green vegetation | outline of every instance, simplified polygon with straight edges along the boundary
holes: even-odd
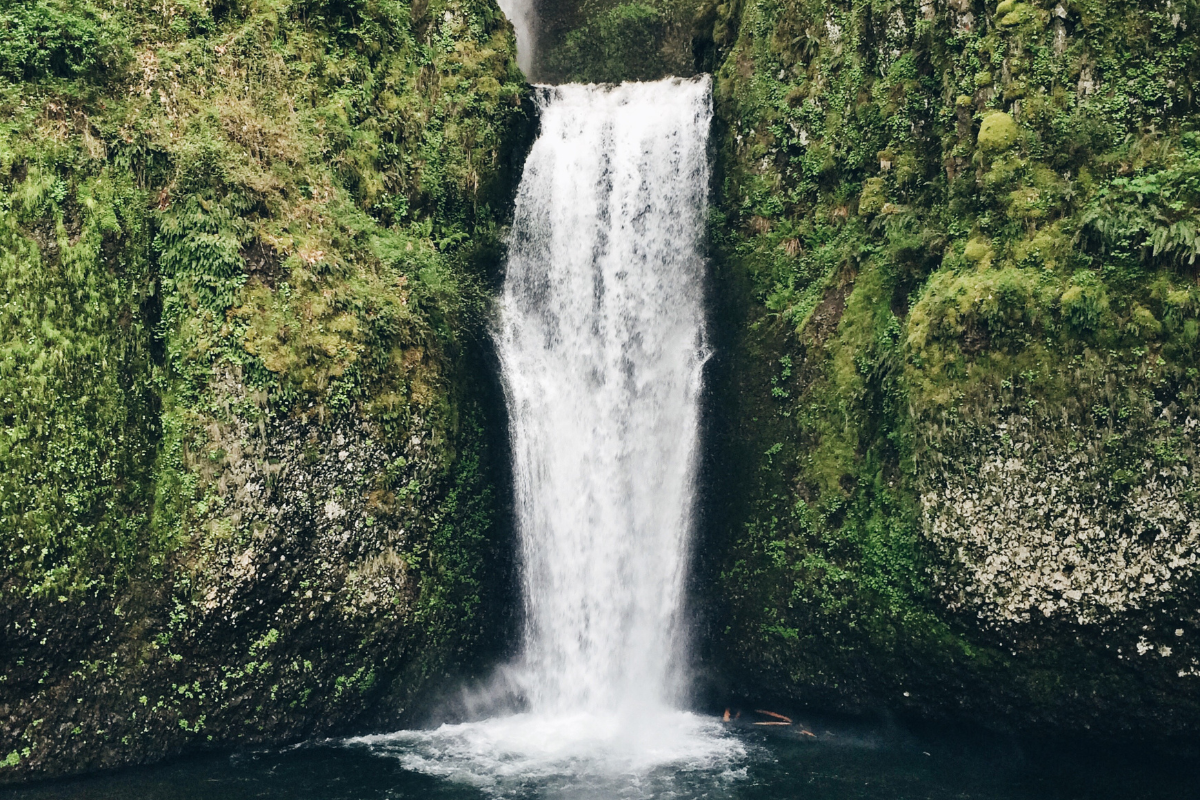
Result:
[[[0,616],[13,666],[0,691],[25,748],[4,762],[3,779],[173,753],[187,741],[233,741],[232,714],[262,739],[280,740],[312,728],[314,715],[275,714],[300,702],[345,721],[364,711],[383,685],[376,670],[414,678],[390,688],[402,709],[425,677],[440,674],[482,631],[488,586],[481,564],[495,534],[478,398],[481,382],[465,367],[481,331],[488,279],[527,126],[524,79],[514,65],[511,29],[493,2],[442,0],[409,5],[391,0],[179,2],[42,0],[0,8],[0,349],[0,388],[5,424],[0,443]],[[89,698],[76,719],[86,735],[68,747],[36,723],[78,693]],[[323,621],[346,632],[319,643],[325,658],[308,670],[293,666]],[[256,697],[256,710],[233,711],[239,693]],[[132,742],[121,755],[105,749],[110,736]],[[165,700],[145,711],[134,702],[143,694]],[[376,525],[364,543],[346,537]],[[172,685],[204,687],[181,695]]]
[[[734,478],[719,487],[726,556],[719,580],[728,605],[720,648],[745,692],[852,706],[885,705],[1027,725],[1068,716],[1103,733],[1118,726],[1086,698],[1068,703],[1039,686],[1070,665],[1089,664],[1076,681],[1077,697],[1128,695],[1117,717],[1168,736],[1186,730],[1200,697],[1180,682],[1195,657],[1199,621],[1186,605],[1200,587],[1189,569],[1172,568],[1169,588],[1149,596],[1131,568],[1136,550],[1148,575],[1192,546],[1187,524],[1148,531],[1139,519],[1194,519],[1200,514],[1195,424],[1200,417],[1200,274],[1197,270],[1195,160],[1200,154],[1194,86],[1200,78],[1200,4],[1029,3],[748,0],[707,7],[700,19],[712,22],[695,51],[713,53],[721,183],[713,221],[719,296],[729,296],[721,318],[733,355],[721,389],[734,432],[725,453]],[[1031,479],[1008,477],[999,496],[1037,502],[1037,479],[1070,489],[1058,506],[1009,518],[997,511],[978,533],[955,527],[941,497],[987,498],[1001,456]],[[1082,531],[1096,518],[1127,553],[1119,559],[1094,540],[1073,544],[1055,514],[1099,497],[1098,506],[1071,524]],[[1097,568],[1113,586],[1104,598],[1089,598],[1074,584]],[[1130,661],[1128,652],[1168,654]],[[1011,587],[999,599],[986,586]],[[1032,554],[1017,567],[1019,547]]]
[[[146,529],[157,476],[150,474],[161,398],[170,398],[163,414],[193,423],[227,401],[208,392],[215,367],[236,367],[275,415],[312,404],[335,413],[364,402],[388,420],[405,421],[408,404],[434,401],[438,357],[412,352],[452,353],[465,315],[481,301],[471,255],[485,246],[468,234],[493,235],[496,169],[523,92],[499,38],[508,36],[495,10],[429,8],[418,22],[398,3],[352,3],[322,8],[325,17],[304,6],[168,7],[164,21],[146,7],[40,3],[11,9],[0,24],[6,52],[5,125],[0,151],[4,174],[6,435],[3,466],[8,562],[29,580],[7,590],[57,589],[105,580],[93,559],[110,556],[119,572],[143,554],[132,544]],[[179,543],[164,533],[153,549],[169,549]],[[159,472],[182,468],[163,459]],[[81,521],[95,532],[78,536]]]
[[[985,114],[981,120],[977,143],[979,150],[984,153],[993,152],[998,152],[1008,149],[1017,142],[1019,135],[1019,129],[1010,115],[1002,111],[992,111]]]
[[[37,0],[0,7],[0,414],[0,617],[7,657],[0,694],[13,740],[0,764],[0,782],[154,759],[192,747],[277,742],[332,731],[409,708],[418,691],[486,646],[504,586],[487,402],[477,358],[489,278],[529,121],[509,27],[491,2],[363,0]],[[1200,543],[1200,126],[1200,5],[1195,0],[1028,2],[889,0],[587,0],[545,18],[538,78],[602,81],[713,71],[718,185],[710,223],[723,366],[716,385],[724,470],[713,478],[712,590],[723,610],[715,643],[736,690],[818,704],[972,716],[993,723],[1187,734],[1200,718],[1196,550]]]

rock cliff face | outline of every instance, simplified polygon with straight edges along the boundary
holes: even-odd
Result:
[[[503,481],[503,419],[486,376],[483,323],[500,231],[529,129],[524,80],[514,65],[511,29],[492,2],[471,0],[303,2],[128,2],[41,0],[0,9],[0,271],[6,291],[0,314],[0,394],[5,424],[0,443],[0,742],[0,783],[151,760],[188,749],[282,742],[392,719],[408,710],[417,693],[494,645],[510,576],[496,484]]]
[[[1194,733],[1200,725],[1200,478],[1200,242],[1195,229],[1200,194],[1199,7],[1195,2],[856,2],[741,0],[702,11],[714,21],[696,48],[716,75],[719,180],[713,226],[719,342],[710,496],[712,521],[703,595],[715,601],[717,623],[710,651],[739,691],[817,705],[969,717],[993,725],[1168,737]]]

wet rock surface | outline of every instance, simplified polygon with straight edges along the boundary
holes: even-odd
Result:
[[[21,776],[57,775],[154,760],[187,750],[273,744],[356,729],[369,716],[377,724],[402,718],[417,691],[462,654],[465,643],[455,625],[478,614],[477,585],[447,584],[445,558],[479,559],[481,542],[463,542],[460,554],[436,550],[434,528],[462,524],[461,510],[446,495],[457,487],[444,462],[448,455],[418,418],[400,442],[388,446],[378,427],[365,420],[327,424],[290,418],[259,424],[236,416],[207,425],[202,457],[212,510],[199,520],[189,545],[121,596],[90,595],[8,609],[5,642],[10,662],[0,692],[5,737],[20,755]],[[218,381],[229,399],[245,392],[225,374]],[[458,485],[458,489],[481,493],[483,485]]]

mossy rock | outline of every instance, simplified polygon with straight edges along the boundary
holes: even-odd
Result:
[[[964,257],[969,261],[977,265],[980,269],[984,269],[991,263],[993,256],[993,251],[990,242],[984,239],[975,238],[968,241],[965,246],[963,252]]]
[[[1013,28],[1036,18],[1035,12],[1027,3],[1005,0],[997,6],[995,17],[997,26],[1001,28]]]
[[[600,83],[655,80],[670,76],[688,77],[696,73],[692,36],[693,19],[701,5],[700,0],[669,2],[662,0],[635,0],[631,2],[613,2],[609,0],[583,0],[560,4],[545,11],[533,72],[538,81]]]
[[[981,122],[977,139],[977,143],[981,151],[992,154],[1006,150],[1014,145],[1019,137],[1019,129],[1016,123],[1009,114],[1001,111],[993,111],[985,114]]]
[[[1200,731],[1200,697],[1191,674],[1200,636],[1195,518],[1200,326],[1193,219],[1199,208],[1200,140],[1190,87],[1200,82],[1194,42],[1200,7],[1067,3],[1048,26],[1035,4],[1007,0],[981,21],[982,6],[957,3],[924,19],[914,6],[891,7],[886,25],[876,13],[827,2],[749,0],[724,6],[714,88],[719,184],[712,228],[723,367],[714,391],[728,426],[713,480],[712,580],[713,652],[725,692],[842,709],[891,710],[1055,734],[1179,740]],[[1160,64],[1162,77],[1150,77],[1138,64]],[[1066,540],[1087,519],[1087,539]],[[1138,554],[1138,575],[1119,553]]]
[[[0,784],[152,761],[198,749],[272,745],[357,726],[395,724],[425,689],[494,647],[509,582],[495,499],[504,469],[488,456],[501,427],[480,352],[487,295],[530,126],[526,85],[515,64],[511,30],[493,2],[436,0],[431,5],[351,1],[322,8],[258,1],[206,4],[54,0],[5,6],[0,13],[0,274],[9,296],[0,316],[6,435],[0,443],[0,627],[7,651],[0,698],[11,748],[0,763]]]

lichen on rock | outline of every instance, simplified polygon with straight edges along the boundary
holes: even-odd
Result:
[[[1157,604],[1194,581],[1200,554],[1200,486],[1197,482],[1200,448],[1200,420],[1189,416],[1156,429],[1144,446],[1141,476],[1115,484],[1111,466],[1104,464],[1098,431],[1074,432],[1073,448],[1047,449],[1047,438],[1025,417],[1013,416],[989,432],[981,431],[973,454],[964,450],[940,471],[926,476],[921,501],[925,534],[943,555],[934,586],[951,612],[973,611],[983,625],[1006,626],[1030,621],[1032,615],[1064,618],[1081,626],[1109,622],[1125,613]],[[1169,442],[1189,455],[1163,463],[1154,457],[1154,448]]]

